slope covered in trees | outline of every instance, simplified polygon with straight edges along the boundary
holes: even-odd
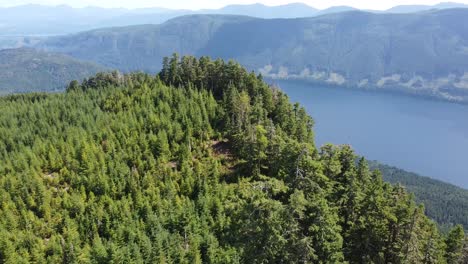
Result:
[[[179,59],[176,55],[171,59],[165,59],[163,69],[157,77],[144,74],[99,74],[81,83],[72,82],[64,94],[35,94],[8,96],[0,99],[0,245],[0,263],[42,262],[89,263],[345,263],[459,263],[463,260],[464,232],[461,226],[454,227],[446,237],[440,234],[435,224],[425,216],[423,207],[417,205],[402,187],[384,183],[378,171],[370,171],[364,158],[355,164],[356,156],[350,147],[328,145],[318,149],[314,146],[313,120],[300,105],[291,103],[285,94],[266,85],[260,76],[248,72],[236,63],[189,57]]]
[[[28,92],[32,91],[37,92],[41,91],[44,92],[63,91],[71,80],[81,80],[97,73],[97,72],[106,70],[106,68],[90,62],[83,61],[61,54],[44,52],[26,48],[12,49],[0,50],[0,94],[24,92]]]
[[[413,193],[417,202],[425,205],[426,214],[440,224],[443,229],[455,224],[462,224],[467,231],[468,229],[468,190],[463,189],[453,185],[405,171],[401,169],[385,165],[373,161],[369,163],[370,169],[376,169],[382,172],[384,180],[393,184],[400,184],[406,187],[409,192]]]

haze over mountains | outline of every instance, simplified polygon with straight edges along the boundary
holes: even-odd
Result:
[[[66,54],[79,59],[88,60],[123,71],[142,70],[155,73],[162,66],[158,61],[174,52],[199,56],[204,55],[226,59],[236,59],[249,68],[271,78],[285,78],[304,79],[325,84],[359,87],[365,89],[382,89],[399,90],[457,101],[468,101],[468,9],[448,9],[414,14],[377,14],[359,11],[338,13],[309,18],[291,19],[262,19],[242,16],[212,15],[194,15],[177,18],[160,25],[146,25],[101,29],[65,36],[49,38],[35,46],[44,50]]]
[[[65,5],[56,6],[26,5],[4,8],[0,8],[0,36],[23,35],[55,35],[71,33],[105,27],[123,26],[145,24],[159,24],[178,16],[194,14],[218,14],[243,15],[264,18],[288,18],[309,17],[346,11],[357,10],[348,6],[338,6],[320,10],[301,3],[294,3],[280,6],[266,6],[262,4],[242,5],[230,5],[220,9],[188,10],[175,10],[163,8],[147,8],[135,9],[90,7],[82,8],[75,8]],[[425,11],[432,9],[439,9],[468,7],[464,4],[450,3],[443,3],[433,6],[398,6],[385,11],[370,11],[377,13],[407,13]]]
[[[458,8],[467,8],[467,5],[459,3],[448,2],[445,2],[434,5],[404,5],[396,6],[387,10],[386,11],[386,12],[391,13],[408,13],[425,11],[433,9],[437,9],[439,10],[443,9]]]
[[[162,57],[175,53],[237,60],[250,69],[260,73],[269,78],[290,79],[303,79],[322,84],[356,87],[366,89],[395,90],[460,102],[468,102],[468,11],[463,4],[445,3],[433,6],[398,6],[383,12],[355,10],[351,7],[343,6],[320,10],[299,3],[273,7],[258,4],[250,5],[232,5],[216,10],[203,10],[197,11],[156,8],[128,10],[124,9],[85,8],[77,9],[66,6],[51,7],[32,5],[0,9],[0,25],[2,34],[26,33],[53,34],[77,31],[84,28],[110,26],[89,31],[57,36],[0,36],[0,49],[9,48],[30,47],[54,53],[61,53],[79,60],[91,61],[102,66],[127,72],[137,70],[156,72],[160,70]],[[7,90],[11,92],[38,89],[32,85],[15,86],[11,83],[0,79],[0,83],[11,85]],[[57,80],[51,80],[48,87],[40,89],[58,89]],[[65,87],[68,78],[59,78],[61,88]],[[135,23],[140,25],[118,27],[114,25],[131,25]],[[177,17],[188,13],[204,13]],[[31,56],[32,52],[28,51],[26,56]],[[155,24],[168,19],[165,23]],[[44,69],[35,69],[42,73]],[[22,22],[15,22],[20,17]],[[17,54],[25,51],[20,49]],[[231,14],[245,14],[240,16]]]

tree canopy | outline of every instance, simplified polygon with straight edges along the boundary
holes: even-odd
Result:
[[[464,256],[464,230],[457,225],[447,236],[440,234],[435,223],[425,216],[423,206],[418,205],[402,186],[385,183],[379,171],[370,171],[364,158],[356,163],[357,156],[349,146],[327,145],[319,149],[314,145],[313,120],[300,105],[291,103],[283,92],[267,85],[260,76],[247,71],[237,63],[175,55],[164,60],[164,68],[157,76],[135,73],[123,75],[118,73],[99,74],[81,83],[72,82],[65,94],[30,94],[0,97],[0,235],[0,263],[48,262],[53,263],[387,263],[462,263]]]

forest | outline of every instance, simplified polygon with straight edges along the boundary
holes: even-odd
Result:
[[[384,180],[390,183],[404,185],[408,192],[413,193],[416,202],[424,204],[426,215],[437,222],[441,230],[445,232],[455,224],[461,224],[468,231],[468,190],[430,178],[421,176],[417,174],[405,171],[401,169],[386,165],[381,164],[375,161],[369,161],[369,167],[373,170],[378,169],[382,174]]]
[[[212,60],[207,57],[181,57],[175,54],[170,58],[164,58],[162,71],[156,75],[140,73],[100,73],[81,82],[72,81],[65,93],[51,94],[34,93],[0,97],[0,263],[443,263],[452,264],[468,262],[468,248],[463,227],[458,225],[442,233],[436,223],[426,216],[424,206],[416,203],[413,197],[403,186],[385,183],[379,170],[371,171],[365,159],[357,156],[349,146],[326,145],[319,148],[314,144],[313,120],[299,104],[292,104],[286,94],[264,82],[261,75],[250,72],[234,61]]]

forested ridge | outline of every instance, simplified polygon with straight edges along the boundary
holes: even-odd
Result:
[[[106,68],[90,62],[80,60],[61,54],[45,52],[27,48],[11,49],[0,49],[0,95],[4,95],[12,93],[39,92],[62,92],[66,87],[70,81],[77,79],[81,80],[102,71],[106,71]]]
[[[402,186],[385,183],[379,171],[372,171],[363,157],[356,163],[357,156],[349,146],[325,146],[319,149],[314,145],[313,120],[299,104],[292,104],[284,93],[267,85],[260,76],[248,72],[237,63],[176,56],[164,59],[163,70],[156,76],[140,73],[122,75],[118,73],[99,74],[84,81],[71,83],[64,94],[29,94],[0,97],[0,225],[0,263],[278,263],[467,263],[467,252],[463,227],[457,225],[445,235],[440,233],[435,223],[425,216],[423,206],[417,204]]]
[[[382,172],[383,177],[385,181],[395,184],[401,184],[406,187],[409,192],[414,193],[416,202],[425,204],[426,215],[437,222],[443,231],[448,229],[455,224],[460,224],[464,226],[465,230],[468,230],[468,190],[446,183],[437,180],[422,176],[397,168],[371,161],[368,166],[372,169],[377,169]]]

